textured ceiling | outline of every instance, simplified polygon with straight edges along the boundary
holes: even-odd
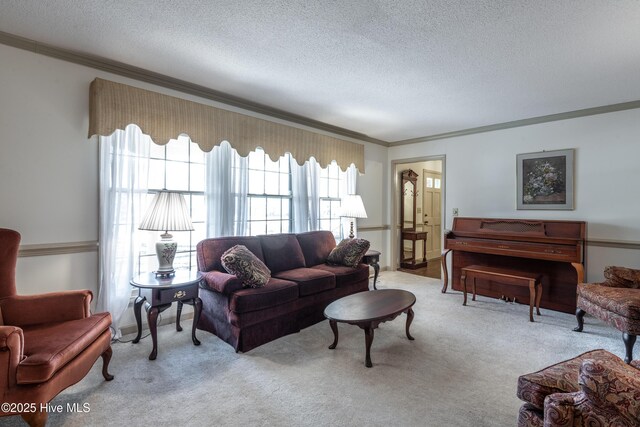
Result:
[[[62,48],[104,57],[214,89],[244,99],[391,142],[611,104],[640,100],[640,0],[547,0],[389,1],[183,0],[179,1],[159,0],[0,0],[0,31]]]

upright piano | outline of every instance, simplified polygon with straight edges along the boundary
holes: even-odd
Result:
[[[507,268],[518,271],[542,274],[542,285],[543,289],[541,307],[574,314],[576,307],[576,287],[578,282],[584,282],[586,221],[573,221],[455,217],[453,223],[453,229],[445,234],[444,249],[441,260],[444,274],[443,294],[447,289],[449,280],[446,259],[448,253],[452,252],[452,289],[462,291],[462,285],[460,281],[461,268],[474,264]],[[478,294],[496,298],[504,297],[525,303],[529,302],[528,289],[520,287],[512,287],[488,280],[478,280],[476,284]]]

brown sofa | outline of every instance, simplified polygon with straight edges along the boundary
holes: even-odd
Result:
[[[281,234],[245,237],[222,237],[205,239],[197,244],[197,258],[198,268],[204,279],[199,293],[203,303],[202,311],[197,328],[210,332],[227,342],[238,352],[245,352],[285,335],[297,332],[324,319],[323,311],[330,302],[347,295],[368,290],[369,266],[362,263],[355,267],[325,264],[327,257],[336,244],[333,234],[328,231],[313,231],[297,234]],[[221,263],[221,257],[224,252],[235,245],[244,245],[271,270],[271,277],[265,286],[260,288],[245,288],[237,277],[226,272]]]

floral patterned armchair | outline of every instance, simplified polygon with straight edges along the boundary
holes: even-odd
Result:
[[[524,403],[519,412],[518,427],[622,426],[640,426],[640,360],[633,361],[629,366],[616,356],[604,350],[594,350],[534,373],[521,376],[518,380],[517,395]]]
[[[625,347],[625,362],[629,363],[633,357],[633,347],[640,332],[640,270],[622,267],[610,266],[604,270],[605,281],[601,283],[579,283],[577,289],[577,305],[576,316],[578,325],[573,331],[582,332],[584,323],[584,314],[588,313],[601,320],[612,325],[622,332],[622,336]]]

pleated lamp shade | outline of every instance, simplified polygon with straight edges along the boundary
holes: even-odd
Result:
[[[161,231],[185,231],[194,230],[189,214],[186,202],[182,194],[163,190],[155,195],[139,227],[140,230]]]
[[[362,200],[359,195],[348,195],[341,199],[340,215],[341,217],[356,218],[367,218],[367,214]],[[350,233],[349,238],[354,238],[354,223],[353,219],[350,223]]]

